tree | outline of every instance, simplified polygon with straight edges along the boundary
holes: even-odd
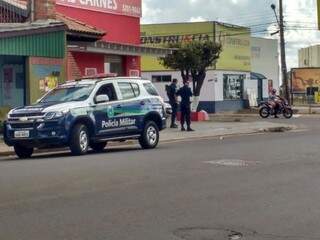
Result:
[[[206,72],[209,67],[214,66],[218,59],[222,50],[222,46],[212,41],[201,42],[197,41],[192,41],[192,42],[173,44],[172,43],[169,47],[174,49],[173,53],[161,58],[160,59],[160,63],[165,67],[169,69],[177,70],[181,72],[181,76],[184,81],[188,80],[191,75],[192,78],[193,88],[193,92],[195,97],[199,97],[200,95],[203,84],[206,77]]]

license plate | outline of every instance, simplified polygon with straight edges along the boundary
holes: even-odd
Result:
[[[17,138],[29,138],[30,134],[30,132],[28,131],[15,131],[14,133],[14,137]]]

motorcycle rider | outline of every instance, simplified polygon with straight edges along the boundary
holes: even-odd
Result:
[[[272,89],[271,93],[269,97],[269,102],[271,106],[274,111],[274,117],[277,118],[279,117],[277,115],[280,109],[282,104],[283,104],[284,99],[278,95],[277,96],[277,91],[276,89]]]

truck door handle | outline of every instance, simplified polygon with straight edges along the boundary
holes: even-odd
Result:
[[[141,101],[140,104],[140,105],[144,106],[142,105],[145,105],[145,101]]]
[[[117,105],[116,108],[119,109],[123,107],[121,105]]]

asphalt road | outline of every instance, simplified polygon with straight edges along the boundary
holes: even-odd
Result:
[[[299,119],[291,120],[305,130],[288,133],[278,133],[217,139],[196,140],[160,145],[157,150],[143,151],[136,147],[114,148],[102,154],[91,154],[81,157],[72,157],[65,153],[48,156],[37,156],[30,160],[23,161],[12,158],[0,158],[0,240],[74,240],[145,240],[211,240],[240,239],[311,240],[320,238],[320,154],[319,150],[320,136],[319,118]]]

